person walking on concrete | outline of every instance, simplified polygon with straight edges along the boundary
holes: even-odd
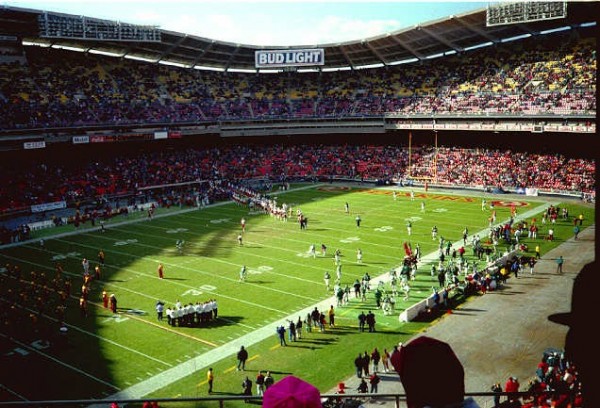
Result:
[[[510,376],[505,385],[505,392],[508,393],[512,393],[507,396],[509,401],[514,403],[514,402],[518,401],[519,397],[516,393],[518,393],[520,385],[517,378],[512,376]]]
[[[503,391],[502,387],[500,383],[496,383],[492,385],[491,390],[491,391],[495,393],[494,398],[494,408],[496,408],[500,407],[500,404],[501,394]]]
[[[578,235],[580,231],[580,228],[577,224],[573,229],[574,235],[574,239],[576,240],[578,239]]]
[[[370,388],[370,393],[375,394],[378,392],[378,385],[381,379],[380,378],[375,371],[369,378]]]
[[[555,261],[557,265],[557,273],[562,275],[563,269],[564,260],[562,255],[560,255]]]

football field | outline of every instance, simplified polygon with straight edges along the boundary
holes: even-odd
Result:
[[[214,396],[240,395],[246,374],[253,380],[258,370],[271,371],[276,381],[291,373],[313,384],[324,393],[354,372],[354,359],[358,353],[387,349],[426,328],[429,322],[399,323],[399,312],[429,295],[439,282],[430,275],[431,263],[436,262],[440,236],[453,243],[453,250],[462,245],[463,230],[479,235],[485,244],[492,202],[497,215],[496,225],[508,220],[513,205],[518,217],[540,224],[538,243],[544,252],[572,236],[572,217],[583,213],[584,226],[594,223],[594,208],[570,201],[537,197],[489,195],[482,210],[482,196],[459,195],[451,192],[412,190],[329,184],[312,184],[269,195],[292,210],[287,222],[229,201],[199,209],[159,209],[152,220],[143,211],[115,218],[106,223],[106,233],[92,228],[74,233],[75,226],[61,227],[62,234],[44,237],[43,246],[37,238],[17,246],[0,249],[1,273],[2,292],[0,298],[3,325],[0,334],[0,401],[67,399],[119,399],[207,397],[206,371],[212,366],[215,373]],[[380,280],[384,291],[391,296],[390,271],[401,266],[407,243],[414,249],[418,243],[424,256],[406,301],[402,292],[395,298],[395,313],[388,315],[376,307],[375,288]],[[168,325],[166,316],[159,322],[155,308],[158,301],[169,307],[202,303],[217,300],[218,316],[201,323]],[[326,314],[332,304],[335,310],[335,327],[303,329],[302,338],[281,347],[275,328],[301,319],[315,307]],[[550,202],[569,209],[570,220],[557,219],[554,242],[544,241],[548,227],[541,225],[541,214]],[[90,259],[90,274],[98,264],[101,276],[89,284],[87,316],[80,312],[79,302],[83,280],[82,258]],[[376,332],[359,332],[358,316],[362,311],[376,314]],[[371,276],[371,289],[364,300],[354,295],[353,284],[367,273]],[[332,289],[340,272],[340,286],[352,288],[348,301],[338,305]],[[236,371],[236,353],[242,345],[250,352],[245,372]],[[103,306],[102,291],[117,298],[117,314]],[[59,330],[62,317],[60,296],[70,281],[64,316],[66,330]],[[306,229],[301,229],[296,217],[298,209],[308,218]],[[483,266],[466,244],[466,258]],[[527,255],[532,255],[536,243],[526,237]],[[331,276],[331,286],[328,291],[323,278],[327,271]],[[100,265],[97,256],[101,249],[105,254],[105,266]],[[32,384],[32,373],[46,380]],[[334,260],[334,251],[340,250],[339,267]],[[432,239],[432,226],[438,229],[438,239]],[[164,278],[158,277],[159,264],[163,264]],[[244,280],[239,273],[244,265],[246,269]],[[14,272],[14,265],[20,265],[20,273]],[[214,402],[197,406],[218,406]],[[363,260],[356,258],[360,248]],[[247,221],[243,232],[241,219]],[[58,263],[63,271],[57,276]]]

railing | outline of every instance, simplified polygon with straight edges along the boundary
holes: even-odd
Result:
[[[90,399],[80,400],[55,400],[33,401],[0,401],[0,407],[84,407],[107,407],[114,403],[121,407],[131,404],[142,404],[148,401],[156,402],[160,407],[162,403],[170,405],[179,404],[186,407],[185,403],[197,403],[193,406],[214,407],[222,408],[246,401],[256,404],[262,404],[262,396],[206,396],[208,397],[138,399],[104,400],[94,400]],[[406,394],[387,393],[348,393],[346,394],[321,394],[321,402],[324,408],[346,408],[357,407],[363,402],[378,402],[378,405],[399,408],[406,407]],[[479,404],[480,408],[492,408],[494,397],[500,397],[500,402],[509,398],[524,401],[536,400],[535,395],[528,392],[509,393],[505,392],[465,392],[465,398],[480,399],[484,398],[489,399],[489,403]]]

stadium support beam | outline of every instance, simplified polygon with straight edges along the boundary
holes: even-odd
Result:
[[[193,67],[197,65],[198,63],[207,52],[211,50],[216,42],[215,40],[212,40],[210,44],[203,50],[198,55],[193,61],[191,65]]]
[[[185,34],[186,35],[182,35],[180,39],[174,43],[163,52],[160,54],[158,59],[159,61],[166,57],[169,54],[183,43],[188,36]]]
[[[454,17],[453,20],[473,32],[485,38],[489,41],[493,42],[496,44],[500,42],[499,38],[491,35],[483,30],[482,30],[470,23],[459,17]]]
[[[345,51],[343,46],[339,46],[340,51],[343,55],[351,68],[354,69],[355,69],[355,65],[350,57],[346,51]]]
[[[226,71],[230,68],[232,60],[233,60],[235,56],[239,53],[241,46],[242,45],[238,44],[237,45],[232,53],[230,54],[228,59],[225,65],[225,69]]]
[[[420,53],[406,43],[395,36],[391,36],[392,40],[410,52],[415,57],[419,59],[419,60],[423,60],[425,58],[424,55]]]
[[[448,40],[429,29],[421,26],[420,29],[424,32],[438,41],[446,45],[451,48],[457,52],[463,52],[464,50],[465,49]]]
[[[383,64],[388,65],[388,63],[386,59],[373,47],[371,42],[367,41],[365,44],[380,60]]]

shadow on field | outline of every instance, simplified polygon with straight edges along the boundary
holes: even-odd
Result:
[[[299,346],[296,344],[301,343],[305,343],[312,344],[320,346],[326,346],[335,342],[336,340],[332,338],[326,339],[304,339],[293,342],[288,344],[297,347],[310,348],[314,348],[314,345],[313,347],[309,346]]]
[[[321,348],[327,346],[327,344],[319,345],[320,346],[310,345],[302,345],[296,344],[299,342],[295,342],[291,343],[288,343],[288,347],[290,347],[302,349],[314,350],[318,348]],[[330,342],[333,343],[333,342],[334,341]]]
[[[259,280],[255,280],[251,278],[247,278],[246,282],[248,283],[255,284],[270,284],[275,282],[273,281]]]
[[[522,291],[508,290],[504,289],[506,290],[495,292],[496,295],[504,296],[508,296],[519,295],[526,293]]]
[[[188,325],[185,324],[181,325],[176,324],[172,326],[173,328],[186,329],[192,329],[196,330],[199,329],[204,330],[208,329],[217,328],[237,325],[245,318],[241,316],[223,316],[219,315],[218,319],[202,322],[198,325],[197,323]]]
[[[286,375],[290,375],[294,373],[287,371],[268,370],[264,369],[266,370],[262,370],[263,372],[268,371],[270,371],[271,374]]]
[[[484,312],[488,311],[486,309],[468,308],[461,308],[459,309],[453,310],[453,312],[451,313],[455,314],[460,311],[461,312]]]
[[[215,391],[213,390],[210,395],[217,395],[234,396],[239,396],[240,394],[241,393],[227,392]]]

